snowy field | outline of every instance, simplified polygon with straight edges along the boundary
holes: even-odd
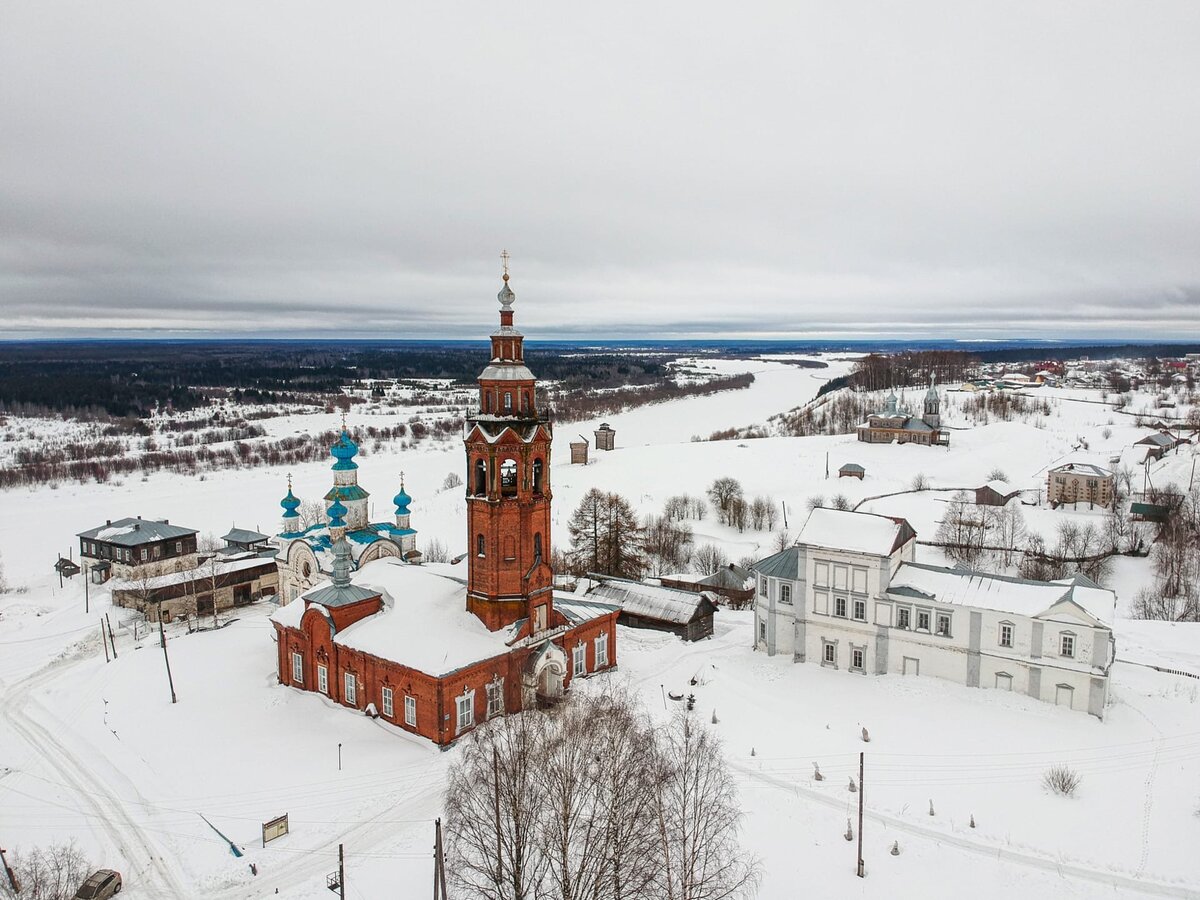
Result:
[[[232,524],[274,531],[287,472],[267,468],[210,473],[203,481],[164,474],[126,483],[5,491],[1,549],[9,582],[27,590],[0,596],[0,838],[7,849],[74,838],[94,862],[123,870],[127,897],[324,898],[339,841],[346,844],[348,897],[428,897],[431,841],[446,769],[456,756],[320,698],[278,687],[268,606],[249,607],[221,631],[168,635],[178,703],[172,706],[157,637],[135,639],[122,610],[111,610],[120,658],[106,664],[96,628],[109,600],[103,588],[92,591],[87,614],[79,578],[60,589],[49,568],[75,545],[73,533],[123,515],[161,517],[220,535]],[[619,670],[582,686],[597,691],[610,679],[631,683],[655,715],[666,716],[662,691],[694,690],[703,722],[715,715],[745,807],[744,846],[764,863],[763,897],[1004,898],[1200,897],[1200,815],[1200,680],[1154,671],[1145,663],[1200,674],[1200,627],[1119,621],[1110,705],[1104,721],[1014,695],[921,679],[860,677],[752,652],[750,614],[720,611],[713,640],[687,645],[664,634],[619,630]],[[554,468],[555,541],[565,544],[567,519],[583,493],[594,486],[623,493],[644,513],[657,512],[672,493],[700,494],[716,476],[736,476],[748,493],[786,502],[790,533],[798,531],[808,497],[842,494],[865,509],[909,517],[922,537],[931,537],[950,490],[867,499],[907,489],[918,472],[942,489],[978,486],[999,466],[1016,487],[1038,488],[1048,467],[1066,459],[1141,458],[1128,446],[1147,433],[1103,406],[1062,400],[1041,423],[999,423],[953,432],[950,449],[867,445],[846,436],[699,443],[691,436],[756,423],[810,400],[822,382],[847,371],[845,361],[817,371],[779,363],[705,360],[725,374],[753,370],[757,380],[749,389],[637,409],[610,419],[619,446],[584,468],[567,465],[567,441],[600,423],[576,423],[558,430]],[[462,489],[438,490],[447,472],[462,470],[461,444],[452,442],[412,452],[365,454],[359,482],[375,496],[374,519],[386,517],[403,469],[420,543],[437,537],[455,554],[465,548]],[[726,529],[711,517],[693,525],[699,543],[718,542],[732,559],[771,552],[774,534]],[[842,837],[858,799],[845,785],[866,751],[866,879],[854,877],[854,847]],[[1040,785],[1041,772],[1060,761],[1084,776],[1075,798],[1052,797]],[[319,499],[331,482],[327,463],[313,463],[292,471],[297,497]],[[1112,574],[1123,605],[1149,574],[1146,560],[1121,559]],[[1154,483],[1187,483],[1193,459],[1189,448],[1150,467]],[[1024,508],[1030,526],[1049,535],[1061,518],[1098,516],[1097,512]],[[262,848],[259,824],[287,811],[293,833]],[[270,424],[273,432],[334,427],[336,416],[320,414]],[[866,466],[864,481],[835,477],[845,461]],[[826,780],[811,780],[815,761]]]

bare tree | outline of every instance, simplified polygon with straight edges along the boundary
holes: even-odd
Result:
[[[541,752],[547,740],[547,718],[539,714],[525,714],[505,717],[473,731],[458,761],[449,771],[445,802],[447,813],[447,856],[455,887],[466,896],[494,900],[534,900],[542,895],[540,889],[545,874],[546,858],[540,851],[538,823],[543,814],[544,790],[539,778]]]
[[[460,486],[463,484],[463,480],[457,472],[451,471],[453,472],[448,473],[442,483],[442,490],[449,490]]]
[[[717,545],[709,543],[698,547],[693,554],[692,559],[693,570],[702,574],[710,574],[728,565],[729,559],[725,552]]]
[[[727,522],[730,512],[735,500],[740,501],[743,496],[743,490],[739,481],[730,477],[723,477],[715,480],[709,488],[707,492],[709,499],[718,512],[718,516],[723,522]]]
[[[57,844],[46,847],[36,847],[15,853],[11,856],[11,864],[22,890],[14,895],[5,889],[4,896],[11,896],[21,900],[70,900],[76,896],[77,890],[90,873],[91,865],[73,841],[66,844]]]
[[[426,544],[422,555],[425,560],[432,563],[441,563],[448,562],[449,558],[448,550],[444,542],[436,538],[432,538]]]
[[[643,527],[643,549],[651,575],[658,575],[685,570],[690,559],[693,540],[692,528],[672,520],[668,515],[647,517]]]
[[[820,495],[811,495],[806,500],[806,507],[810,512],[816,509],[825,507],[825,499]]]
[[[774,548],[778,553],[788,548],[792,542],[792,538],[787,530],[782,530],[775,535]]]
[[[319,501],[310,499],[302,502],[297,511],[300,519],[300,525],[301,529],[307,529],[324,521],[325,515],[325,506]]]
[[[1011,503],[999,510],[991,521],[995,544],[1002,548],[998,553],[1001,564],[1007,566],[1012,564],[1014,556],[1019,553],[1027,532],[1024,516],[1017,504]]]
[[[666,900],[730,900],[752,896],[757,886],[758,867],[741,852],[737,840],[741,814],[716,736],[685,713],[679,713],[661,735],[652,808],[658,827],[659,846],[658,895]]]
[[[911,485],[912,491],[922,491],[929,490],[931,486],[928,476],[923,473],[918,473],[912,478]]]

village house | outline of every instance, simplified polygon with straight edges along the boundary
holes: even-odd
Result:
[[[1001,507],[1006,505],[1014,497],[1020,494],[1020,490],[1013,487],[1003,480],[993,480],[975,489],[975,504],[981,506],[994,506]]]
[[[915,562],[916,533],[905,519],[856,512],[816,508],[805,524],[795,545],[756,563],[755,648],[857,675],[899,675],[943,678],[971,687],[1013,691],[1102,717],[1108,698],[1108,675],[1114,657],[1113,626],[1116,595],[1080,575],[1054,582],[1042,582]]]
[[[194,568],[197,561],[197,533],[195,529],[170,524],[168,520],[151,520],[138,517],[107,521],[105,525],[79,533],[81,564],[87,576],[95,583],[103,583],[114,577],[124,579],[132,577],[145,566],[158,574]]]
[[[1146,458],[1159,460],[1170,451],[1176,449],[1182,445],[1190,443],[1186,438],[1178,437],[1167,430],[1162,430],[1136,441],[1135,446],[1146,446]]]
[[[278,583],[278,570],[273,555],[244,554],[232,559],[218,551],[198,558],[196,565],[189,569],[162,572],[151,565],[141,567],[123,578],[115,578],[110,582],[113,604],[120,607],[135,609],[145,615],[148,620],[169,622],[194,616],[200,618],[225,610],[246,605],[276,594]]]
[[[1085,502],[1091,507],[1108,507],[1112,503],[1115,490],[1115,478],[1113,472],[1090,463],[1080,462],[1071,462],[1050,469],[1047,475],[1047,502],[1053,507],[1063,504]]]
[[[865,469],[862,465],[854,463],[845,463],[840,468],[838,472],[839,478],[844,477],[853,477],[862,480],[865,478]]]
[[[395,553],[357,562],[344,502],[331,503],[320,533],[330,546],[332,580],[305,591],[271,615],[277,636],[277,668],[280,684],[325,695],[332,702],[378,717],[444,747],[489,718],[558,701],[574,679],[613,669],[617,663],[616,627],[619,609],[592,599],[555,592],[550,564],[552,427],[536,403],[536,379],[523,362],[523,335],[513,327],[513,300],[506,270],[500,294],[500,328],[491,335],[491,360],[479,377],[478,408],[468,417],[464,437],[468,547],[465,571],[450,565],[418,565]],[[353,456],[343,448],[339,462]]]
[[[664,586],[697,593],[708,592],[715,595],[715,602],[720,603],[722,600],[735,609],[741,609],[753,599],[754,594],[753,577],[751,573],[739,566],[729,563],[707,575],[675,574],[661,576],[658,581]]]
[[[620,609],[619,624],[637,628],[647,628],[672,633],[687,641],[695,641],[713,635],[713,618],[717,608],[717,596],[711,591],[686,589],[606,576],[590,575],[588,579],[595,579],[584,595],[586,599],[601,602]]]
[[[889,395],[882,411],[868,416],[867,421],[857,426],[857,437],[859,441],[873,443],[911,443],[930,446],[949,446],[949,432],[941,426],[940,399],[932,379],[925,396],[922,416],[918,417],[911,415],[907,409],[897,398],[893,390]]]

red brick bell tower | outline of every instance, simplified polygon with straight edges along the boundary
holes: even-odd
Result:
[[[523,362],[523,335],[513,326],[515,296],[509,284],[506,253],[502,288],[497,297],[500,303],[500,328],[491,335],[491,361],[479,377],[479,408],[467,419],[465,443],[467,472],[468,576],[467,607],[493,632],[527,616],[539,632],[553,621],[550,551],[551,496],[549,474],[552,435],[549,420],[537,410],[535,395],[536,379]]]

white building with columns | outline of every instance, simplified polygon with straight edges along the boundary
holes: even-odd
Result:
[[[1112,630],[1116,596],[1082,575],[1050,583],[915,562],[916,533],[906,520],[867,513],[814,509],[793,546],[756,563],[755,646],[759,649],[856,675],[898,675],[942,678],[973,687],[1013,691],[1102,717],[1107,700],[1108,677],[1114,653]]]

